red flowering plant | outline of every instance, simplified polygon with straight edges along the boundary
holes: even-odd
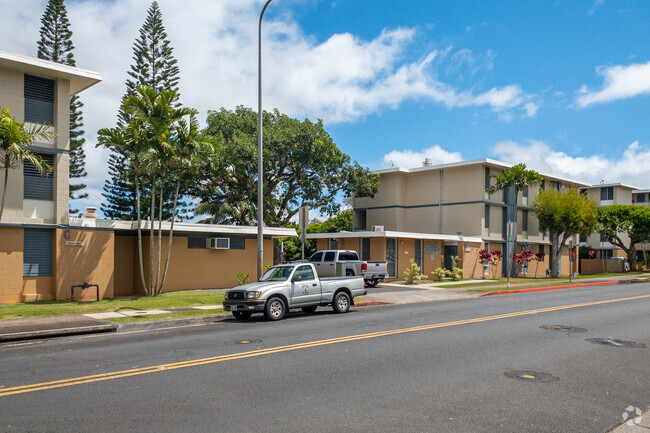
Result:
[[[490,261],[490,265],[491,265],[493,270],[492,275],[495,276],[497,275],[497,267],[499,263],[502,259],[503,258],[503,254],[502,252],[497,250],[491,253]]]
[[[594,259],[593,258],[595,255],[596,254],[595,251],[591,250],[589,250],[588,255],[590,259]]]
[[[484,269],[484,274],[489,273],[489,267],[491,255],[492,254],[484,249],[479,250],[479,255],[478,259],[480,264],[483,265]]]

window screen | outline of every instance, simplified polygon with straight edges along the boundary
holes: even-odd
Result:
[[[23,276],[53,276],[53,231],[45,229],[24,229],[24,234],[23,257],[24,269]]]
[[[41,176],[38,170],[30,162],[25,161],[23,166],[24,180],[24,199],[49,200],[53,200],[53,176],[54,170],[47,176]],[[54,154],[40,154],[44,162],[54,169],[54,167]]]
[[[29,75],[25,75],[24,80],[24,89],[25,109],[24,118],[26,122],[30,122],[51,125],[53,125],[54,111],[54,81],[49,79],[42,78]]]

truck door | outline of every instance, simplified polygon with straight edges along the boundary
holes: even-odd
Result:
[[[321,288],[320,283],[313,271],[312,267],[308,265],[304,265],[297,267],[292,277],[291,296],[291,300],[290,302],[292,307],[307,304],[315,304],[321,301]]]
[[[322,262],[323,254],[323,252],[318,252],[314,254],[308,259],[314,266],[318,275],[316,276],[321,276],[321,270],[320,270]]]
[[[336,261],[337,251],[326,251],[320,268],[317,270],[318,274],[321,278],[324,277],[332,277],[336,276]]]

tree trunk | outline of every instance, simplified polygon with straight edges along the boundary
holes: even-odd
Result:
[[[552,277],[558,277],[558,260],[560,256],[560,250],[558,244],[558,239],[557,235],[553,233],[551,241],[553,252],[550,256],[550,261],[551,273],[550,273]]]
[[[161,182],[160,190],[159,205],[158,238],[157,266],[156,277],[156,295],[160,295],[161,291],[159,286],[160,276],[161,257],[162,251],[161,252],[162,245],[162,227],[163,205],[163,196],[164,186]]]
[[[138,253],[140,268],[140,273],[145,294],[147,297],[149,294],[149,289],[147,288],[145,276],[144,271],[143,259],[142,238],[141,218],[140,205],[141,207],[140,200],[139,175],[137,172],[135,177],[136,191],[136,200],[138,228]]]
[[[155,188],[156,180],[155,175],[152,176],[151,195],[150,220],[150,259],[149,268],[150,272],[149,279],[149,284],[151,288],[151,294],[155,296],[155,290],[153,284],[153,263],[154,241],[154,232],[155,210]]]
[[[7,161],[4,168],[5,173],[4,175],[4,179],[3,190],[2,199],[0,203],[0,223],[2,220],[3,213],[4,207],[7,188],[8,176],[9,168],[8,159]],[[4,156],[8,158],[8,155]]]
[[[169,237],[168,247],[166,260],[161,283],[160,288],[161,292],[164,285],[167,273],[169,264],[172,245],[172,241],[174,226],[175,217],[177,205],[177,200],[179,192],[180,184],[180,176],[179,178],[176,187],[174,198],[172,213],[172,217],[170,230]]]

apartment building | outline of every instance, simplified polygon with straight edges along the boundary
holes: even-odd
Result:
[[[142,294],[136,238],[137,223],[129,221],[114,221],[98,219],[90,207],[83,218],[70,218],[68,214],[69,204],[69,98],[100,82],[101,78],[98,73],[26,56],[0,51],[0,108],[6,107],[17,121],[49,125],[57,134],[54,139],[36,142],[32,147],[54,169],[51,175],[42,178],[29,163],[9,171],[4,213],[0,222],[0,303],[12,303],[36,300],[67,299],[71,294],[71,287],[86,282],[99,285],[99,298]],[[165,291],[211,288],[224,288],[236,285],[236,272],[256,274],[256,227],[243,227],[176,223],[170,264]],[[273,239],[297,236],[294,229],[264,228],[264,263],[273,264]],[[94,299],[95,291],[75,292],[75,299]],[[148,256],[148,229],[144,236],[144,255]],[[163,236],[169,235],[169,223],[163,223]],[[162,257],[166,257],[167,239],[163,239]],[[3,187],[4,176],[0,176],[0,195]],[[150,223],[145,222],[143,228],[147,229]]]
[[[377,245],[377,235],[385,238],[386,247],[369,248],[371,260],[395,261],[395,278],[399,278],[408,265],[407,257],[427,256],[436,264],[415,260],[428,271],[431,266],[449,267],[451,256],[458,256],[466,278],[476,278],[483,275],[483,270],[476,266],[479,249],[506,252],[508,225],[515,220],[515,190],[488,195],[485,191],[494,181],[490,175],[497,175],[513,165],[490,159],[481,159],[469,161],[410,169],[393,168],[376,171],[380,176],[380,189],[374,198],[353,198],[354,233],[310,235],[311,238],[345,239],[344,246],[351,249],[358,242],[362,252],[364,239],[369,239]],[[530,206],[541,188],[585,187],[589,184],[541,172],[544,179],[541,185],[519,192],[517,198],[517,252],[527,249],[535,253],[542,252],[546,255],[543,263],[535,264],[528,274],[544,275],[548,267],[551,244],[548,234],[540,231],[538,223]],[[560,272],[566,276],[569,272],[570,263],[568,255],[560,260]],[[407,246],[396,252],[397,260],[393,259],[394,243]],[[426,253],[419,253],[424,250],[418,239],[431,246]],[[507,267],[505,258],[500,273]],[[352,246],[348,246],[348,239],[353,239]],[[327,246],[323,240],[318,247]],[[436,261],[436,255],[443,257]]]

